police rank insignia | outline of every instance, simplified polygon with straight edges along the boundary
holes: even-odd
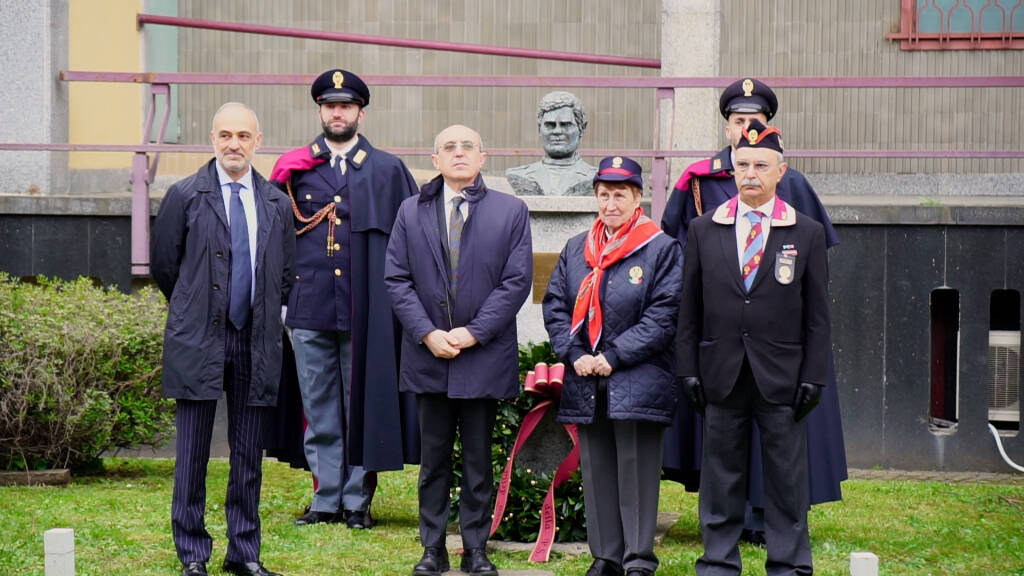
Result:
[[[343,86],[344,76],[341,71],[336,71],[332,76],[332,80],[335,89],[341,89]]]
[[[788,285],[792,283],[794,277],[796,254],[788,254],[785,252],[780,252],[776,254],[775,271],[775,277],[778,282],[783,285]]]
[[[359,149],[351,161],[356,165],[361,165],[366,158],[367,154],[364,149]]]
[[[751,97],[753,93],[754,88],[754,84],[752,79],[748,78],[743,80],[742,87],[745,97]]]
[[[629,281],[631,284],[638,285],[642,282],[643,278],[643,269],[639,266],[633,266],[628,272],[629,277]]]
[[[318,156],[320,153],[320,148],[317,142],[313,142],[315,143],[312,143],[311,148],[312,156]]]
[[[712,170],[716,171],[721,170],[721,159],[716,157],[713,161],[712,166]]]
[[[751,146],[757,145],[757,139],[759,134],[756,129],[753,129],[748,132],[748,141]]]
[[[621,157],[617,156],[613,158],[612,163],[612,167],[615,168],[621,168],[623,161]]]

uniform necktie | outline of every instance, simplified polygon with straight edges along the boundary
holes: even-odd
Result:
[[[229,217],[231,236],[231,287],[229,297],[229,319],[236,328],[240,330],[245,326],[250,316],[251,302],[251,271],[249,237],[247,221],[240,195],[242,185],[237,181],[229,184],[231,190],[230,211]]]
[[[335,157],[336,168],[343,177],[347,172],[347,168],[344,155],[339,155]]]
[[[451,291],[454,295],[457,285],[457,273],[459,261],[460,245],[464,223],[464,219],[460,207],[465,200],[462,196],[455,196],[452,201],[453,203],[453,209],[450,218],[448,230],[449,236],[450,280]]]
[[[763,213],[755,210],[747,212],[745,216],[751,222],[751,229],[746,239],[743,257],[742,273],[745,289],[749,292],[756,275],[758,268],[763,256],[763,244],[762,223]]]

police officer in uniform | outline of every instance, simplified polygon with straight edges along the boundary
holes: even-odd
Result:
[[[685,245],[690,222],[703,213],[710,212],[736,195],[737,189],[733,179],[733,153],[742,133],[755,118],[765,125],[776,115],[779,101],[771,88],[755,78],[742,78],[729,85],[720,96],[719,109],[726,122],[725,134],[730,144],[713,157],[696,162],[687,168],[676,184],[662,219],[662,229]],[[811,504],[841,500],[841,482],[848,478],[834,365],[830,354],[830,378],[819,407],[808,418],[808,453],[810,472]],[[664,469],[666,477],[684,483],[690,491],[697,490],[700,471],[701,421],[683,400],[673,424],[666,434]],[[790,167],[777,184],[776,194],[795,209],[824,225],[827,246],[832,247],[840,241],[817,195],[803,174]],[[759,432],[755,424],[752,440],[749,502],[743,540],[764,546],[763,497],[763,477],[759,453]]]
[[[376,471],[400,469],[405,462],[418,462],[418,441],[414,399],[398,392],[399,330],[382,279],[387,242],[400,203],[417,192],[414,179],[399,158],[374,148],[358,131],[371,97],[368,87],[355,73],[334,68],[318,76],[310,89],[324,133],[308,145],[280,157],[270,178],[289,194],[293,205],[297,243],[295,286],[288,301],[286,325],[291,328],[306,427],[304,437],[305,456],[315,479],[315,492],[309,509],[295,521],[299,525],[344,521],[353,529],[371,528],[375,522],[369,509],[376,485]],[[295,418],[285,425],[302,426]]]

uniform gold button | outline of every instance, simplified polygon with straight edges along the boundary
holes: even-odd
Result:
[[[311,194],[307,194],[305,197],[306,200],[311,200],[312,198]]]
[[[341,248],[341,247],[340,243],[336,243],[332,246],[335,251],[339,251]]]
[[[335,220],[335,224],[340,226],[342,223],[342,219],[340,218],[336,218]]]
[[[341,198],[341,197],[337,195],[335,196],[334,197],[334,202],[336,203],[340,203],[342,199]]]
[[[337,276],[341,276],[342,274],[342,273],[341,269],[335,269],[334,274]]]
[[[297,280],[301,280],[301,277],[298,275],[296,275],[295,278]]]

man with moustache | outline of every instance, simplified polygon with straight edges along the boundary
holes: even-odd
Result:
[[[398,392],[399,328],[384,287],[384,263],[388,240],[399,205],[416,192],[415,181],[399,158],[374,148],[358,131],[371,97],[368,87],[355,73],[336,68],[319,75],[310,88],[324,133],[307,146],[281,156],[270,178],[291,197],[297,243],[295,286],[288,303],[286,325],[290,326],[305,420],[304,448],[307,462],[316,482],[310,508],[294,522],[299,525],[344,521],[350,529],[367,529],[376,523],[369,509],[376,486],[376,471],[401,469],[404,463],[418,461],[414,397]],[[284,425],[302,426],[297,417]]]
[[[778,98],[771,88],[755,78],[742,78],[727,86],[720,96],[719,110],[726,122],[723,132],[729,144],[713,157],[691,164],[677,182],[662,219],[662,229],[685,245],[690,222],[705,212],[711,212],[738,194],[734,180],[733,155],[744,129],[755,119],[766,125],[774,118],[779,106]],[[820,406],[808,418],[808,454],[811,505],[840,500],[842,496],[841,483],[848,477],[834,365],[830,357],[830,385],[825,388]],[[701,422],[692,408],[684,400],[666,436],[663,468],[667,478],[683,483],[689,491],[697,490],[700,469]],[[797,210],[823,225],[828,247],[838,245],[839,239],[819,198],[804,175],[789,166],[778,183],[775,194]],[[764,547],[763,478],[759,454],[760,436],[756,425],[750,438],[753,444],[746,521],[742,540]]]
[[[295,242],[288,199],[250,166],[262,138],[256,114],[244,104],[230,101],[216,111],[210,136],[216,158],[190,177],[169,187],[152,226],[151,269],[153,278],[170,303],[164,341],[162,382],[164,395],[176,400],[176,454],[171,517],[174,543],[184,576],[206,576],[213,542],[205,527],[206,475],[218,399],[227,394],[230,470],[225,507],[228,540],[223,571],[242,576],[280,576],[265,569],[260,561],[261,537],[259,509],[262,473],[263,423],[267,411],[277,400],[282,354],[281,308],[292,285]]]
[[[830,325],[826,244],[823,226],[792,207],[776,195],[777,184],[786,171],[779,130],[754,119],[744,131],[735,151],[734,173],[738,194],[715,210],[692,221],[687,234],[682,301],[678,337],[678,371],[685,396],[704,417],[704,440],[701,470],[699,512],[705,553],[695,563],[698,576],[741,575],[742,565],[738,546],[744,521],[751,427],[755,420],[760,430],[765,479],[766,571],[769,576],[813,574],[807,519],[809,500],[806,415],[816,406],[829,375]]]
[[[462,570],[474,576],[495,576],[499,573],[484,553],[491,523],[490,501],[493,490],[491,443],[498,400],[516,398],[519,392],[516,314],[529,294],[532,277],[532,249],[528,208],[520,198],[486,188],[480,171],[486,159],[479,134],[458,124],[443,130],[435,139],[432,161],[441,174],[423,186],[419,195],[402,203],[387,252],[386,284],[403,327],[401,389],[416,393],[422,443],[422,464],[418,483],[420,540],[425,552],[411,573],[415,576],[438,576],[450,568],[445,542],[452,479],[451,460],[456,431],[460,431],[463,461],[459,518],[463,545]]]

